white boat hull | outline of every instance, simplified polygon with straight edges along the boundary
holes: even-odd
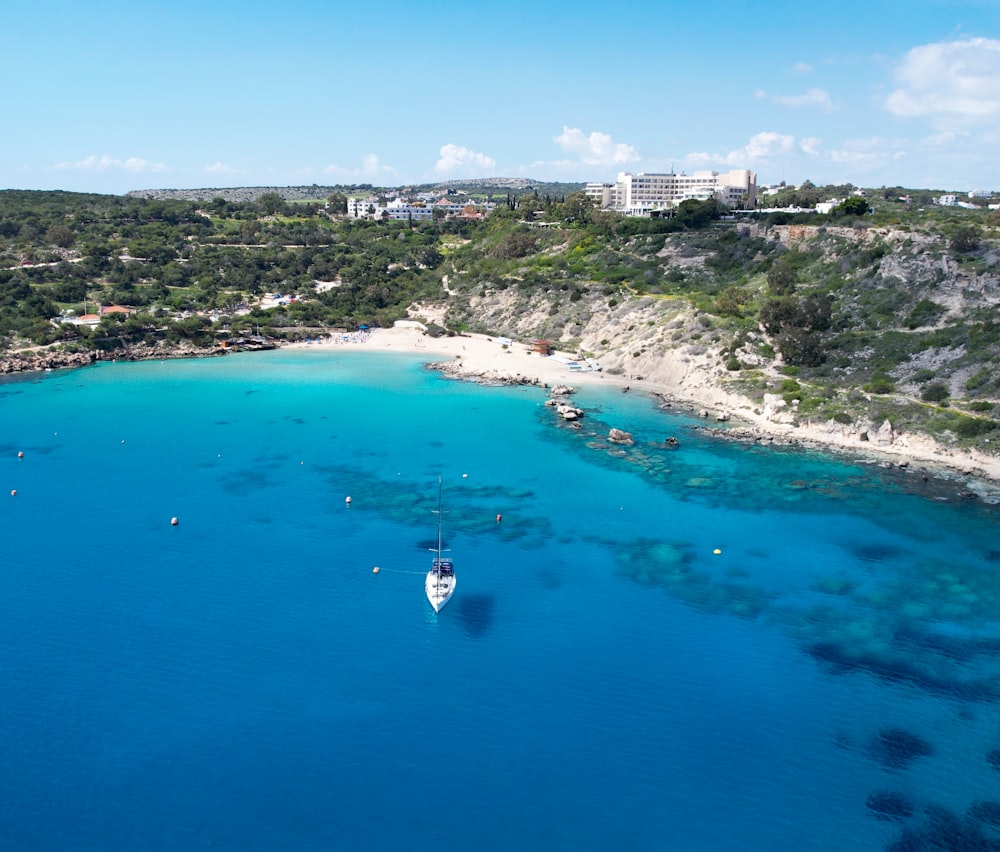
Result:
[[[444,574],[439,578],[437,572],[432,569],[425,578],[425,590],[427,598],[435,612],[439,612],[449,601],[455,589],[456,579],[454,574]]]

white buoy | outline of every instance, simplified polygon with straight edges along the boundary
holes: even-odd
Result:
[[[713,554],[715,555],[719,555],[722,553],[721,549],[716,548],[716,549],[713,550]]]
[[[462,478],[468,478],[468,474],[467,473],[463,473],[462,476]]]
[[[349,506],[351,504],[352,500],[351,496],[347,496],[345,499],[345,503]]]
[[[17,456],[18,459],[23,459],[24,455],[23,451],[18,451]]]
[[[177,526],[179,523],[179,519],[175,516],[171,518],[170,523],[173,526]]]
[[[381,571],[380,570],[379,566],[374,566],[372,574],[377,574]]]
[[[15,490],[11,490],[11,492],[10,492],[12,497],[17,495],[17,491]]]

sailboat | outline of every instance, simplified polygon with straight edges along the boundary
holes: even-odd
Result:
[[[436,613],[449,601],[455,589],[456,583],[453,561],[442,557],[442,481],[439,475],[439,490],[437,514],[438,520],[437,547],[431,550],[436,553],[425,579],[425,590],[427,598]]]

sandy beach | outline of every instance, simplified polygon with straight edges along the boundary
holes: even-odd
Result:
[[[904,466],[918,465],[931,472],[964,478],[971,490],[989,502],[1000,502],[1000,457],[945,447],[928,437],[913,433],[884,434],[863,438],[861,434],[834,423],[791,422],[743,396],[729,392],[713,377],[707,363],[693,363],[686,357],[680,363],[664,358],[664,368],[655,375],[638,377],[595,370],[570,369],[576,354],[554,351],[548,356],[536,354],[528,343],[483,335],[465,334],[452,337],[430,337],[417,325],[406,325],[317,342],[290,344],[288,348],[321,349],[363,348],[368,351],[391,351],[453,357],[454,362],[447,372],[458,377],[483,382],[519,379],[528,382],[584,388],[589,385],[609,385],[657,396],[663,400],[701,413],[709,427],[728,420],[727,426],[746,425],[740,434],[762,443],[768,441],[843,451],[874,462]]]

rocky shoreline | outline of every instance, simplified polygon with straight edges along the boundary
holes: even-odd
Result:
[[[688,427],[694,433],[710,438],[742,444],[799,450],[810,450],[844,456],[858,463],[878,466],[909,491],[939,500],[977,500],[989,506],[1000,506],[1000,484],[989,478],[986,472],[927,463],[918,463],[904,457],[898,460],[886,456],[876,457],[877,449],[867,453],[818,440],[787,435],[778,435],[750,425],[737,425],[725,427],[701,425]]]
[[[751,444],[839,453],[862,463],[873,464],[905,476],[908,481],[925,482],[929,479],[948,482],[990,505],[1000,505],[1000,479],[971,459],[926,456],[915,452],[908,446],[894,446],[895,434],[882,435],[887,424],[871,429],[856,447],[832,435],[820,434],[814,429],[795,434],[742,417],[734,411],[731,398],[719,403],[710,414],[703,402],[665,392],[661,386],[644,388],[663,409],[676,407],[719,424],[692,427],[708,437]],[[141,344],[118,350],[70,352],[56,349],[24,351],[0,356],[0,375],[83,367],[99,361],[216,357],[232,352],[275,348],[276,343],[259,338],[232,341],[228,346],[199,347],[186,343]],[[468,362],[456,352],[452,360],[428,362],[425,367],[453,379],[476,382],[488,386],[531,386],[548,390],[562,383],[555,375],[551,381],[511,369],[490,369]],[[579,378],[586,383],[591,378],[585,374]]]
[[[439,372],[450,378],[473,382],[487,386],[533,386],[543,388],[548,388],[550,384],[535,377],[527,376],[517,373],[511,373],[500,370],[470,370],[458,359],[451,361],[438,361],[425,364],[426,369]]]
[[[55,369],[68,368],[77,368],[91,364],[97,359],[93,351],[76,352],[54,351],[39,351],[27,353],[6,354],[0,357],[0,374],[12,374],[24,372],[36,372]]]
[[[78,368],[102,361],[140,361],[147,360],[216,357],[234,352],[270,349],[276,348],[272,342],[249,342],[241,341],[225,346],[200,347],[189,343],[167,343],[162,341],[154,344],[137,344],[113,350],[97,350],[71,351],[52,349],[40,349],[0,355],[0,374],[13,374],[45,371],[68,368]]]

